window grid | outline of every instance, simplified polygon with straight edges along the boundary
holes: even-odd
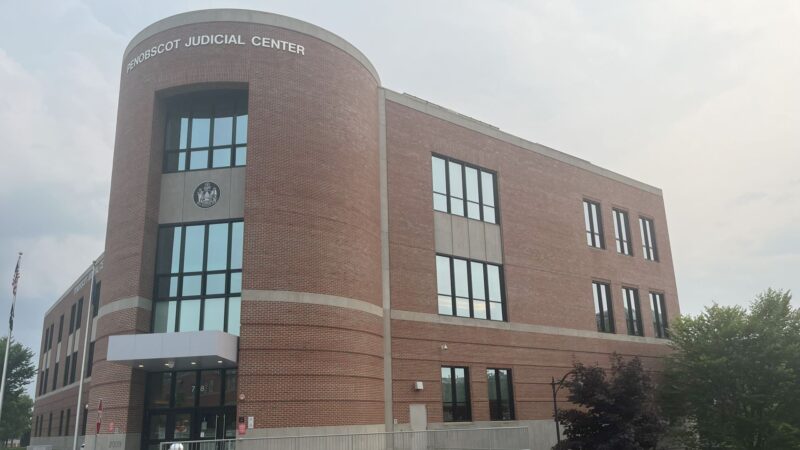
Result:
[[[511,369],[507,369],[487,368],[487,374],[490,415],[490,420],[496,421],[515,420],[513,388]]]
[[[600,282],[593,282],[593,291],[597,328],[599,332],[614,333],[615,331],[610,287],[608,284]]]
[[[654,261],[658,261],[658,255],[654,230],[654,225],[652,220],[644,217],[640,217],[640,228],[642,239],[642,245],[644,257],[647,260]]]
[[[602,219],[600,213],[600,204],[589,200],[583,200],[584,210],[585,224],[587,244],[592,247],[603,249],[605,248],[603,233]]]
[[[650,292],[651,308],[652,308],[654,329],[656,338],[668,338],[668,327],[666,307],[663,294],[655,292]]]
[[[628,333],[629,335],[644,336],[638,290],[639,289],[622,287],[625,310],[625,313]]]
[[[188,408],[217,407],[236,404],[236,387],[238,370],[234,369],[213,369],[158,372],[147,373],[145,404],[146,409],[155,411]],[[209,389],[217,389],[215,396],[204,395],[204,379],[209,384],[205,376],[218,375],[219,386],[209,386]],[[182,398],[180,383],[187,380],[193,383],[190,390],[191,398]],[[156,392],[156,385],[159,389],[166,388],[168,392]],[[163,384],[166,378],[168,378],[167,385]]]
[[[495,173],[460,161],[437,155],[432,155],[433,202],[434,209],[440,211],[494,224],[499,222],[497,186]]]
[[[239,331],[241,296],[241,263],[243,228],[243,221],[210,222],[162,226],[159,235],[155,290],[156,304],[153,309],[152,332],[170,332],[212,329],[205,323],[207,308],[212,302],[222,301],[223,316],[221,330],[238,335]],[[209,270],[209,239],[211,227],[227,224],[226,259],[225,268]],[[202,262],[200,270],[186,270],[187,260],[186,250],[187,228],[203,227]],[[195,305],[195,301],[199,302],[198,323],[183,323],[181,318],[182,310]],[[209,293],[209,280],[224,277],[223,289]],[[192,289],[196,289],[199,285],[199,290],[187,293],[186,279],[191,279]],[[176,254],[174,254],[176,239],[178,247],[178,270],[174,270]],[[162,252],[171,251],[169,261],[162,261]],[[165,237],[169,237],[171,231],[172,238],[169,242],[170,249],[164,248]],[[163,263],[170,266],[166,271],[157,266]],[[162,326],[159,316],[166,322]],[[232,261],[235,253],[238,260]],[[182,311],[186,314],[195,312]],[[182,325],[189,327],[184,329]]]
[[[502,266],[494,264],[437,254],[436,256],[438,307],[438,314],[501,321],[506,321],[504,294],[504,279]]]
[[[164,172],[176,172],[246,165],[248,112],[246,91],[222,91],[218,92],[188,94],[170,100],[168,108],[168,116],[165,135],[164,158]],[[220,127],[230,118],[230,141],[218,142],[219,132],[215,127]],[[201,128],[200,121],[208,121]],[[225,124],[224,135],[229,131]],[[193,142],[194,139],[202,139],[202,142]],[[202,130],[195,134],[195,128]],[[207,136],[204,128],[208,127]]]
[[[613,209],[614,224],[616,245],[617,252],[624,255],[633,256],[633,250],[630,237],[630,228],[628,214],[627,212],[617,209]]]
[[[471,421],[471,413],[469,371],[468,367],[460,367],[442,366],[441,372],[443,411],[443,422],[456,422]]]

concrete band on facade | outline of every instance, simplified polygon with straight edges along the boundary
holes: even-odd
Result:
[[[171,427],[188,409],[192,425],[203,423],[207,410],[251,424],[245,437],[359,433],[506,426],[528,427],[533,448],[549,448],[553,441],[549,379],[561,377],[575,361],[606,366],[611,353],[640,357],[649,371],[658,371],[669,341],[655,337],[647,293],[663,293],[671,318],[680,314],[661,190],[564,153],[506,134],[497,128],[426,101],[382,87],[376,70],[361,52],[341,38],[314,25],[283,16],[246,10],[205,10],[171,16],[144,29],[128,45],[122,71],[105,251],[98,274],[99,306],[94,317],[41,352],[34,425],[71,408],[74,425],[77,381],[61,384],[66,359],[83,361],[83,336],[89,335],[92,369],[83,403],[89,405],[87,435],[93,435],[100,398],[104,406],[99,448],[146,449],[183,431]],[[213,97],[246,101],[246,162],[236,167],[168,170],[167,152],[183,152],[188,161],[195,146],[170,147],[166,125],[171,114]],[[179,294],[178,281],[197,276],[205,290],[214,270],[157,269],[158,254],[186,237],[189,227],[202,227],[209,250],[211,226],[223,224],[229,234],[237,222],[242,228],[241,269],[231,267],[232,247],[224,274],[224,312],[202,316],[213,294]],[[500,267],[503,321],[447,315],[438,309],[437,256]],[[433,208],[433,156],[492,175],[497,220],[484,220]],[[218,373],[217,389],[236,383],[223,405],[179,407],[176,390],[166,405],[145,402],[159,373],[166,373],[173,391],[180,385],[204,389],[205,373]],[[270,36],[304,51],[275,51],[251,45],[193,45],[128,66],[133,57],[159,43],[210,35],[227,37]],[[448,423],[443,403],[441,369],[462,366],[469,372],[470,421]],[[487,377],[489,368],[513,372],[513,419],[492,420]],[[43,324],[49,336],[80,302],[90,305],[87,270],[48,311]],[[598,332],[592,301],[592,282],[608,283],[615,312],[610,319],[617,332]],[[582,204],[587,199],[601,203],[605,249],[587,247]],[[620,288],[639,289],[642,336],[628,336]],[[627,212],[633,257],[616,253],[611,207]],[[659,261],[646,261],[642,256],[639,216],[654,221]],[[35,430],[33,442],[62,450],[68,439]],[[239,300],[239,324],[225,322],[224,329],[200,329],[204,324],[229,320]],[[152,437],[158,415],[166,417],[164,438]],[[180,323],[183,314],[198,321],[196,331]],[[164,314],[167,302],[184,305]],[[205,161],[215,158],[210,139]],[[233,161],[239,145],[232,142],[229,157]],[[61,368],[55,383],[52,376],[56,363]],[[242,290],[232,290],[236,273]],[[202,305],[193,317],[192,300]]]

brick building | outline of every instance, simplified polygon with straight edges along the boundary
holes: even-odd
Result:
[[[101,399],[103,406],[98,447],[154,449],[162,441],[235,437],[240,422],[248,436],[519,425],[529,426],[536,446],[554,440],[550,379],[564,375],[575,360],[606,365],[611,352],[639,356],[652,371],[667,352],[666,324],[680,312],[661,190],[419,99],[382,87],[376,70],[360,51],[336,35],[308,23],[268,13],[239,10],[207,10],[176,15],[153,24],[134,37],[123,58],[105,252],[99,260],[94,295],[90,296],[90,269],[45,314],[31,444],[71,448],[75,419],[92,447]],[[77,386],[84,370],[84,411],[76,418]]]

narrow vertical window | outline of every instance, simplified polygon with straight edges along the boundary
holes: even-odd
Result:
[[[82,296],[78,301],[76,308],[76,312],[75,327],[76,330],[80,328],[81,326],[81,321],[83,302],[84,300]]]
[[[587,200],[583,201],[584,208],[585,224],[587,244],[592,247],[599,248],[605,248],[602,227],[602,222],[600,214],[600,205],[595,202]]]
[[[62,339],[63,328],[64,322],[64,317],[63,313],[60,317],[59,321],[58,336],[57,342],[60,343]]]
[[[644,257],[645,259],[653,261],[658,261],[658,255],[655,237],[654,225],[651,219],[640,217],[640,228],[642,239],[642,245]]]
[[[637,289],[624,287],[622,289],[628,335],[643,336],[642,320],[641,316],[639,296]]]
[[[433,196],[433,205],[435,210],[444,212],[490,223],[497,223],[496,179],[495,174],[475,166],[440,156],[432,156],[431,164]]]
[[[67,409],[66,411],[65,426],[65,430],[64,435],[67,436],[70,434],[70,429],[71,413],[71,409]]]
[[[489,399],[490,419],[494,421],[515,420],[513,394],[513,387],[510,369],[497,369],[489,368],[487,372],[488,389]]]
[[[614,225],[616,248],[618,253],[626,255],[633,255],[630,237],[630,229],[628,216],[627,212],[617,209],[613,209]]]
[[[91,342],[88,349],[87,358],[86,377],[91,377],[92,373],[93,365],[93,361],[95,345],[95,342]]]
[[[664,301],[664,297],[662,293],[651,292],[650,295],[651,305],[653,316],[653,321],[655,337],[660,338],[668,338],[668,326],[666,306]]]
[[[469,379],[468,368],[464,367],[451,367],[443,366],[441,370],[443,413],[443,418],[444,422],[459,422],[471,420],[471,410],[469,392]]]
[[[593,291],[597,328],[601,332],[614,333],[614,323],[610,290],[609,284],[598,282],[593,282]]]
[[[99,307],[99,303],[101,284],[100,282],[96,282],[93,293],[92,302],[92,317],[96,317],[98,315]]]
[[[64,412],[62,409],[60,412],[59,424],[58,431],[58,436],[61,436],[63,433]]]
[[[52,387],[51,390],[55,390],[57,388],[57,384],[59,372],[59,362],[56,362],[54,368],[54,375],[52,383]]]

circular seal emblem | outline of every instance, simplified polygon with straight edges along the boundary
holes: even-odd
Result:
[[[220,190],[218,185],[209,181],[207,181],[202,183],[195,189],[193,197],[196,205],[202,208],[208,208],[214,206],[220,198]]]

